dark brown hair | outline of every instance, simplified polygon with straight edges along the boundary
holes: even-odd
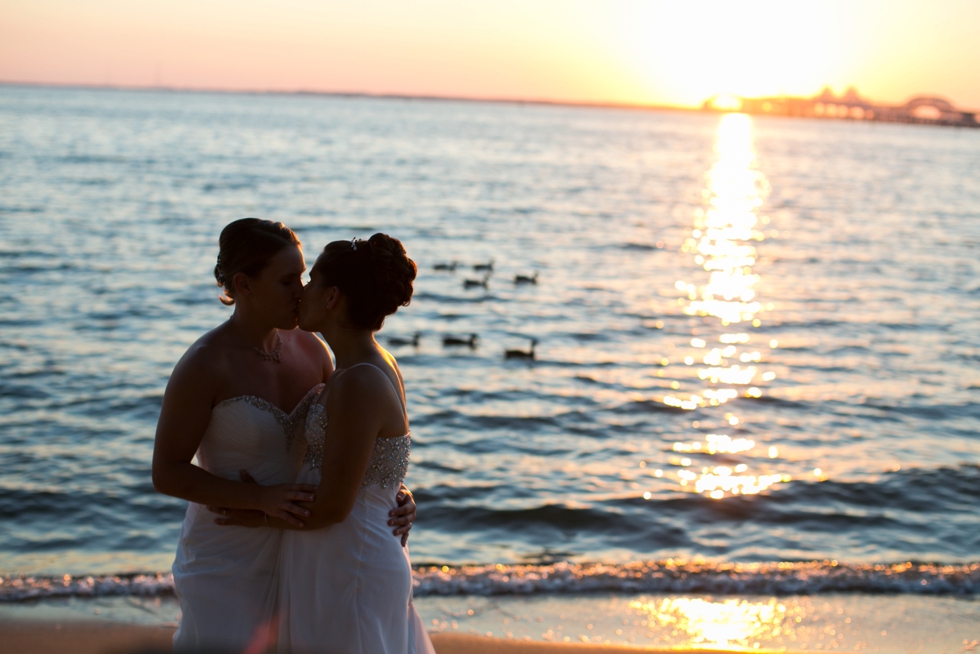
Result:
[[[382,233],[376,233],[367,240],[335,241],[326,246],[315,266],[327,286],[337,286],[347,298],[348,317],[355,327],[378,331],[382,326],[386,317],[396,312],[398,308],[409,304],[413,293],[413,283],[417,274],[417,266],[407,255],[405,248],[399,240]]]
[[[222,231],[219,238],[219,252],[214,272],[217,284],[223,287],[224,292],[219,298],[224,305],[234,305],[233,284],[234,276],[240,272],[252,277],[261,272],[278,252],[288,246],[300,246],[301,244],[296,234],[282,223],[256,218],[244,218],[228,224]]]

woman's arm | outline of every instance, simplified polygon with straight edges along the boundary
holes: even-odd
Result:
[[[328,396],[332,400],[327,408],[331,425],[337,427],[347,417],[338,413],[349,409],[363,416],[376,416],[378,403],[371,401],[365,402],[363,409],[350,407],[350,403],[343,399],[335,399],[345,392],[363,399],[375,390],[370,383],[362,381],[363,387],[360,391],[349,387],[342,391],[340,387],[354,380],[349,377],[343,380],[338,379]],[[215,522],[220,525],[253,527],[293,528],[302,526],[272,518],[267,518],[253,512],[222,506],[212,506],[208,508],[221,517],[216,517]],[[415,520],[417,509],[412,492],[402,483],[395,500],[398,506],[389,512],[388,525],[394,527],[393,534],[400,537],[403,547],[407,544],[408,535]],[[349,500],[352,505],[369,461],[374,440],[366,435],[365,440],[370,444],[353,489],[353,494]],[[356,429],[363,428],[366,434],[376,434],[382,422],[379,418],[376,427],[373,423],[349,428]],[[343,461],[340,457],[345,455],[339,453],[335,455],[325,451],[324,460]],[[333,432],[329,424],[326,439],[339,438],[342,427]],[[333,508],[342,501],[321,501],[321,506]],[[242,481],[256,483],[245,470],[241,472]],[[324,498],[323,490],[329,485],[322,482],[318,492],[318,497]],[[307,529],[334,523],[329,521],[316,526],[308,520]],[[326,480],[330,470],[321,469],[321,478]],[[335,440],[325,444],[325,450],[332,444],[342,446]],[[349,511],[349,506],[338,521],[342,521]],[[304,503],[305,507],[317,510],[315,506]]]
[[[396,497],[397,507],[389,512],[388,526],[394,526],[393,535],[400,537],[401,545],[405,548],[412,527],[417,515],[417,508],[412,492],[402,483]],[[242,526],[251,528],[268,527],[283,528],[282,523],[270,520],[260,511],[237,509],[231,509],[224,507],[207,506],[210,511],[220,516],[213,521],[217,524],[228,526]],[[241,471],[240,476],[245,483],[258,483],[245,471]]]
[[[369,377],[372,373],[365,371],[352,371],[333,381],[327,397],[326,411],[330,418],[326,427],[321,468],[321,482],[317,489],[316,501],[300,503],[304,507],[310,509],[312,514],[305,522],[305,527],[298,527],[282,520],[270,517],[268,525],[278,528],[297,529],[318,529],[343,521],[352,509],[367,469],[377,436],[384,423],[383,408],[378,405],[385,402],[384,395],[378,392],[381,380]]]
[[[153,486],[158,492],[201,504],[239,509],[261,510],[296,527],[301,527],[304,522],[298,518],[307,516],[310,511],[297,505],[296,501],[312,501],[314,487],[288,484],[265,487],[228,480],[218,477],[191,463],[210,420],[216,382],[213,363],[205,361],[208,348],[198,346],[189,351],[177,365],[167,385],[156,433],[152,467]]]

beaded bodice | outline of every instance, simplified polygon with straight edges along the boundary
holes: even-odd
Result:
[[[391,438],[377,438],[371,456],[361,487],[376,485],[386,488],[400,485],[406,477],[409,464],[411,441],[410,433],[403,436]],[[316,402],[310,408],[307,415],[305,435],[307,443],[307,451],[303,461],[313,469],[319,469],[322,463],[325,433],[328,420],[325,406]]]
[[[215,405],[215,409],[241,402],[245,403],[271,414],[282,429],[286,438],[285,442],[288,451],[291,447],[292,443],[301,432],[306,422],[308,409],[326,384],[320,383],[311,388],[291,412],[287,413],[277,406],[260,397],[249,395],[236,396],[222,401]]]

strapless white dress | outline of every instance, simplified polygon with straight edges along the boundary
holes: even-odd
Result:
[[[183,523],[173,570],[174,584],[181,611],[181,620],[174,638],[174,651],[189,650],[242,651],[254,640],[263,640],[276,611],[277,571],[283,531],[275,529],[220,526],[213,523],[217,516],[202,505],[190,502]],[[223,401],[213,408],[210,421],[197,452],[197,465],[217,476],[238,482],[240,470],[247,470],[260,485],[293,483],[302,461],[305,444],[292,442],[301,436],[309,407],[324,385],[320,384],[311,389],[290,414],[255,396],[240,396]]]
[[[412,571],[408,551],[387,525],[388,511],[397,506],[396,496],[409,466],[410,434],[401,437],[377,439],[367,472],[351,512],[343,522],[313,531],[286,531],[282,543],[280,563],[279,654],[436,654],[412,601]],[[296,482],[319,484],[321,477],[320,469],[327,416],[322,403],[310,406],[306,423],[307,453]]]

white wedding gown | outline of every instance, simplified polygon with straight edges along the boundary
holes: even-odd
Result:
[[[277,529],[219,526],[213,522],[217,516],[201,504],[190,503],[185,516],[173,568],[174,584],[182,615],[174,640],[174,651],[243,651],[251,643],[265,640],[276,609],[277,571],[283,532]],[[292,443],[305,426],[307,411],[324,384],[317,384],[289,414],[262,399],[252,396],[230,398],[216,405],[197,452],[197,465],[217,476],[239,482],[241,470],[246,470],[261,485],[293,483],[302,461],[303,443]]]
[[[343,522],[313,531],[286,531],[282,544],[280,564],[279,654],[436,654],[412,601],[412,571],[408,553],[387,524],[389,510],[397,506],[396,495],[407,471],[410,447],[410,434],[401,437],[377,439],[366,474],[352,510]],[[310,407],[306,423],[307,452],[296,483],[320,484],[320,469],[327,418],[324,406],[318,402]]]

